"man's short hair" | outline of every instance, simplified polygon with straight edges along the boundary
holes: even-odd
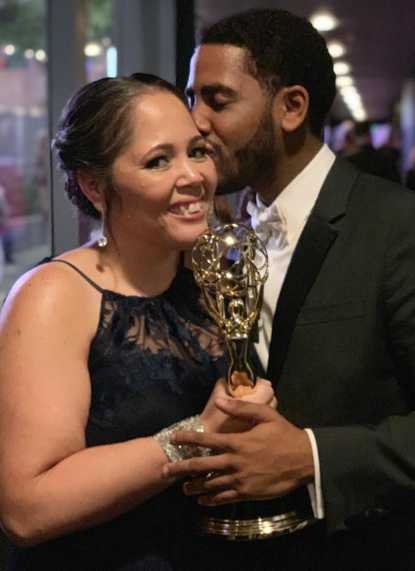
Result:
[[[274,9],[253,9],[229,17],[215,23],[204,31],[201,36],[200,44],[228,44],[247,49],[252,58],[250,72],[274,94],[283,86],[302,85],[309,93],[310,103],[308,118],[311,132],[317,136],[321,135],[325,119],[336,95],[335,76],[333,69],[333,63],[324,39],[307,20],[284,10]]]

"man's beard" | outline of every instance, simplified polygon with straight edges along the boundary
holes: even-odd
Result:
[[[274,175],[276,164],[276,156],[277,152],[273,121],[271,111],[268,107],[264,112],[255,134],[245,146],[234,153],[233,156],[224,156],[219,148],[218,153],[217,167],[218,173],[218,187],[216,192],[218,195],[236,192],[248,186],[262,186],[272,181]]]

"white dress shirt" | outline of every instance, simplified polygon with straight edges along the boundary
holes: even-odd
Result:
[[[330,169],[334,162],[335,156],[327,145],[323,145],[317,154],[308,164],[289,184],[278,196],[271,205],[266,206],[257,195],[255,203],[249,203],[247,207],[248,212],[251,216],[251,223],[253,228],[261,238],[265,241],[269,258],[269,276],[264,288],[264,296],[262,310],[258,324],[259,334],[256,350],[263,366],[267,370],[274,315],[280,292],[294,251],[304,227]],[[316,441],[312,430],[306,429],[312,448],[315,472],[314,484],[308,486],[312,506],[315,517],[324,519],[324,511],[322,493],[318,450]],[[278,335],[278,322],[276,331]]]

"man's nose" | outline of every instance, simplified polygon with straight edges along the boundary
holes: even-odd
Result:
[[[197,102],[193,107],[191,111],[192,116],[195,123],[199,131],[203,136],[207,136],[211,131],[211,123],[209,119],[208,112],[204,104]]]

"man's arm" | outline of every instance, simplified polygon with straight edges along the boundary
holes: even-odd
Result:
[[[407,408],[399,415],[385,416],[375,423],[340,426],[311,427],[316,438],[319,453],[327,529],[332,531],[359,522],[362,518],[377,517],[397,508],[403,512],[415,498],[415,406],[415,236],[413,226],[415,215],[415,204],[408,194],[408,200],[397,198],[400,206],[395,209],[391,201],[388,213],[390,220],[390,230],[385,244],[382,279],[377,284],[378,320],[384,330],[381,346],[386,346],[390,352],[391,371],[383,370],[371,380],[372,387],[381,382],[385,394],[385,383],[391,383]],[[168,467],[169,473],[196,474],[227,471],[225,475],[219,475],[204,483],[187,484],[188,492],[210,493],[201,502],[210,503],[269,498],[285,494],[299,486],[309,483],[313,478],[311,449],[304,432],[277,413],[262,418],[258,407],[249,410],[256,418],[257,425],[246,433],[238,435],[205,435],[203,444],[224,452],[203,461]],[[376,391],[370,394],[362,378],[362,398],[377,399]],[[239,403],[228,403],[225,410],[238,414]],[[181,441],[192,442],[192,436],[179,435]],[[376,354],[371,367],[376,368]]]

